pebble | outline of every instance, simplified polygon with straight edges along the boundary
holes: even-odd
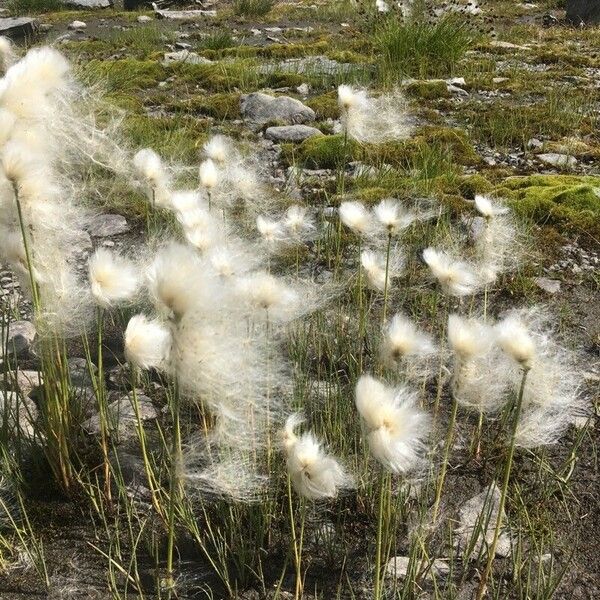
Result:
[[[75,20],[69,24],[68,29],[73,30],[79,30],[87,28],[87,24],[84,22]]]

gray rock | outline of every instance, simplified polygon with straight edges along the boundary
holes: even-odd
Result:
[[[473,556],[482,551],[485,552],[488,545],[492,543],[495,528],[498,517],[500,504],[500,490],[494,481],[492,485],[463,504],[459,510],[460,524],[455,530],[457,537],[456,543],[462,550],[472,547]],[[496,556],[506,557],[511,555],[511,539],[503,530],[500,535],[496,549]],[[507,515],[503,514],[503,524]],[[476,539],[472,539],[476,535]]]
[[[13,38],[29,36],[35,34],[38,28],[38,20],[28,17],[20,17],[18,18],[0,18],[0,35]]]
[[[164,67],[174,63],[180,63],[182,62],[190,64],[211,64],[214,62],[210,60],[186,49],[175,52],[165,53],[163,60],[161,63]]]
[[[530,149],[538,149],[542,147],[543,146],[543,142],[536,138],[533,138],[527,141],[527,148]]]
[[[307,56],[309,57],[293,58],[287,59],[281,62],[262,65],[256,70],[260,73],[269,73],[275,71],[282,72],[288,72],[300,74],[308,73],[314,75],[340,75],[356,69],[356,65],[349,63],[342,63],[324,56]]]
[[[545,278],[543,277],[534,278],[534,281],[539,288],[551,294],[555,294],[560,291],[561,283],[559,280]]]
[[[36,330],[34,324],[28,321],[15,321],[10,323],[8,330],[7,349],[9,353],[14,353],[17,355],[23,354],[29,350],[36,336]]]
[[[133,404],[133,394],[127,394],[119,397],[108,405],[108,422],[109,428],[117,437],[119,442],[128,441],[137,438],[137,421]],[[159,416],[150,398],[139,392],[135,395],[139,409],[141,422],[146,422],[154,420]],[[91,434],[96,435],[100,434],[100,415],[96,414],[87,420],[82,427]]]
[[[68,29],[73,30],[78,30],[87,28],[87,24],[84,22],[75,20],[68,25]]]
[[[71,382],[72,385],[79,388],[93,385],[92,384],[92,379],[90,373],[90,368],[95,375],[97,372],[97,367],[91,362],[88,366],[88,362],[85,358],[79,357],[68,358],[67,364]]]
[[[300,142],[315,135],[322,135],[322,132],[318,128],[300,124],[299,125],[277,126],[267,128],[265,132],[265,137],[270,140],[284,142]]]
[[[19,392],[22,398],[25,398],[29,397],[31,393],[42,385],[43,381],[41,374],[37,371],[29,370],[23,370],[17,369],[17,371],[11,373],[9,377],[13,390]]]
[[[247,95],[243,95],[241,99],[241,111],[243,118],[254,124],[259,126],[272,121],[279,121],[291,124],[297,124],[314,121],[316,116],[314,111],[298,100],[287,96],[274,97],[260,92],[256,92]]]
[[[573,24],[578,26],[582,24],[596,24],[600,23],[600,0],[567,0],[566,5],[566,16],[568,21]]]
[[[140,23],[148,23],[152,21],[153,19],[147,15],[139,15],[137,18],[137,22]]]
[[[63,0],[63,3],[69,6],[84,9],[109,8],[113,5],[113,0]]]
[[[33,439],[35,435],[35,425],[38,415],[38,410],[34,402],[28,398],[20,398],[18,394],[14,392],[0,390],[0,414],[6,425],[10,434],[24,436],[28,439]]]
[[[129,231],[130,227],[126,220],[122,215],[112,214],[102,214],[95,217],[89,227],[90,234],[94,237],[106,237],[123,234]]]
[[[402,556],[397,556],[390,559],[386,565],[385,570],[386,577],[387,576],[399,579],[403,579],[407,576],[411,558]],[[426,579],[431,579],[434,577],[443,577],[448,575],[450,571],[450,568],[446,560],[440,559],[434,559],[430,566],[428,568],[426,574]],[[415,574],[421,565],[417,564],[412,566],[415,568]]]
[[[303,96],[307,96],[308,95],[310,91],[310,87],[307,83],[303,83],[296,88],[297,93]]]
[[[577,165],[578,161],[572,156],[556,153],[546,153],[537,155],[537,158],[548,165],[560,168],[572,168]]]

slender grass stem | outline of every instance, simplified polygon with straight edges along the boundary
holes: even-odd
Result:
[[[389,231],[388,236],[386,254],[385,280],[384,283],[384,300],[382,318],[382,326],[385,325],[387,314],[388,295],[389,287],[389,268],[391,247],[392,237],[392,233]]]
[[[101,445],[103,458],[104,488],[105,497],[109,506],[112,502],[111,491],[111,479],[110,464],[108,450],[108,409],[106,400],[103,359],[103,338],[104,312],[102,307],[98,307],[97,312],[97,366],[98,372],[96,382],[96,392],[100,418]]]
[[[506,460],[499,504],[497,518],[492,541],[488,549],[487,563],[477,591],[476,600],[482,600],[487,588],[487,582],[491,573],[501,529],[509,482],[512,469],[516,443],[516,434],[521,411],[524,392],[529,368],[523,368],[522,377],[518,397],[513,412],[513,418],[511,426],[511,435],[508,455]]]
[[[380,600],[382,596],[382,562],[385,528],[384,526],[386,507],[389,503],[390,486],[388,484],[389,475],[386,473],[382,473],[380,479],[378,518],[376,545],[376,559],[375,570],[374,593],[374,600]]]
[[[302,593],[302,579],[301,556],[302,551],[301,542],[297,534],[295,519],[291,481],[289,474],[287,475],[287,486],[288,506],[290,522],[290,527],[292,539],[292,544],[294,556],[295,576],[295,600],[300,600]]]
[[[175,539],[175,518],[176,508],[179,496],[179,471],[181,448],[180,416],[179,393],[176,381],[173,387],[172,402],[172,414],[173,422],[172,445],[170,472],[170,487],[169,496],[168,519],[167,560],[167,580],[168,598],[170,598],[174,587],[174,574],[173,563]]]

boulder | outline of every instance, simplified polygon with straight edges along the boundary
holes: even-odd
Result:
[[[38,29],[38,24],[37,20],[29,17],[21,17],[17,18],[0,18],[0,35],[12,38],[25,37],[35,34]]]
[[[14,392],[0,390],[0,414],[5,421],[5,425],[10,433],[16,436],[23,436],[27,439],[32,440],[35,436],[35,425],[38,415],[38,409],[34,402],[28,398],[20,398],[18,394]]]
[[[584,24],[596,24],[600,23],[600,0],[567,0],[566,5],[566,17],[569,22],[577,26]]]
[[[241,112],[244,119],[256,125],[263,125],[269,122],[281,122],[291,124],[299,124],[307,122],[314,121],[316,117],[315,112],[298,100],[290,97],[284,96],[275,97],[260,92],[256,92],[241,96]]]
[[[305,125],[299,124],[298,125],[280,126],[270,127],[265,130],[265,137],[268,139],[279,142],[300,142],[314,135],[322,135],[322,132],[317,128]]]
[[[557,153],[545,153],[537,155],[537,158],[546,164],[554,167],[561,168],[572,168],[576,166],[578,162],[574,157],[569,155]]]

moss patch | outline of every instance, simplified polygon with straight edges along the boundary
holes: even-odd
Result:
[[[331,92],[318,96],[317,96],[305,103],[315,111],[318,120],[331,118],[336,120],[340,114],[337,96],[337,92]]]
[[[528,217],[539,223],[555,223],[587,231],[595,235],[600,235],[600,177],[556,175],[536,175],[524,177],[512,177],[506,180],[495,192],[509,200],[517,213]]]
[[[409,84],[405,87],[406,94],[410,97],[428,100],[434,100],[440,98],[447,98],[451,96],[446,83],[442,80],[431,80],[429,81],[416,81]]]

